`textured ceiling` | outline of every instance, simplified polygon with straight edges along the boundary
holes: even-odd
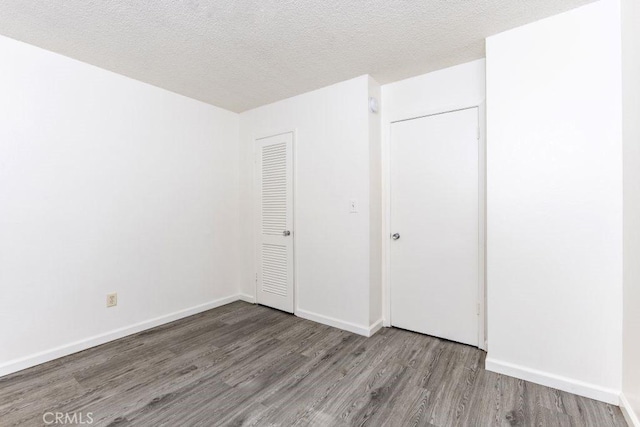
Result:
[[[230,110],[239,112],[367,73],[382,84],[483,57],[484,37],[591,2],[586,0],[262,0],[3,0],[0,4],[0,33],[7,36]]]

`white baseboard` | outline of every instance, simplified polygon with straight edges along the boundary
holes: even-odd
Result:
[[[636,414],[630,403],[625,396],[623,392],[620,395],[620,407],[625,419],[630,427],[640,427],[640,421],[639,414]]]
[[[553,374],[521,366],[487,357],[485,363],[486,370],[536,383],[589,398],[601,401],[618,406],[620,403],[620,391],[602,387],[592,384]]]
[[[0,364],[0,377],[7,375],[44,363],[109,342],[180,319],[206,311],[232,302],[240,300],[255,304],[255,298],[250,295],[241,293],[212,301],[134,324],[70,343],[34,354]],[[367,327],[302,310],[297,310],[296,315],[303,318],[365,336],[370,337],[383,327],[382,319]]]
[[[223,298],[144,321],[128,326],[80,340],[51,349],[0,364],[0,377],[59,358],[78,352],[149,329],[164,324],[227,304],[242,299],[240,295],[233,295],[228,297]]]
[[[368,336],[370,337],[380,330],[383,326],[383,319],[379,319],[378,321],[372,324],[369,328],[369,332]]]
[[[368,327],[355,324],[315,313],[300,309],[296,309],[295,315],[302,318],[344,330],[364,336],[369,337],[378,330],[379,330],[382,325],[382,321],[380,320],[373,325]]]
[[[239,296],[239,300],[243,301],[253,304],[257,303],[255,297],[252,295],[247,294],[243,293],[240,293]]]

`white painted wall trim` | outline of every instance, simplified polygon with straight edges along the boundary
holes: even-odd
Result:
[[[340,329],[367,337],[370,337],[382,327],[382,318],[370,326],[364,326],[345,321],[300,309],[298,309],[295,314],[296,316],[319,323],[334,327]]]
[[[255,295],[252,295],[244,293],[240,293],[238,296],[239,300],[244,301],[255,305],[256,301]]]
[[[383,118],[382,131],[382,171],[383,175],[382,192],[382,249],[383,265],[381,281],[382,285],[383,325],[389,328],[392,324],[391,313],[391,282],[390,275],[391,261],[390,254],[391,216],[391,171],[390,167],[391,159],[391,125],[395,122],[420,118],[463,110],[476,108],[478,112],[479,137],[478,141],[479,147],[479,198],[479,257],[478,298],[479,309],[478,332],[478,348],[487,351],[486,321],[486,197],[486,104],[483,99],[482,102],[470,104],[461,104],[453,108],[442,109],[440,108],[395,115]]]
[[[228,304],[237,301],[244,301],[250,303],[255,303],[255,297],[244,293],[240,293],[202,304],[134,324],[70,343],[48,350],[30,355],[22,358],[9,361],[0,365],[0,377],[7,375],[100,345],[190,316]],[[370,337],[383,327],[383,319],[379,320],[368,327],[362,326],[302,310],[297,310],[296,315],[302,318],[365,336]]]
[[[369,328],[369,332],[368,337],[371,337],[381,329],[383,328],[383,320],[382,318],[372,324]]]
[[[257,241],[260,231],[260,226],[257,215],[258,209],[258,201],[257,197],[259,185],[256,180],[257,178],[256,148],[258,140],[290,133],[292,134],[292,177],[293,205],[292,209],[293,215],[292,221],[293,225],[291,230],[293,241],[292,249],[293,251],[293,303],[294,315],[297,314],[298,306],[298,259],[296,255],[296,248],[298,247],[297,226],[297,210],[296,206],[297,194],[297,135],[298,131],[296,127],[276,130],[260,132],[252,135],[252,158],[254,159],[252,170],[252,205],[256,214],[254,218],[253,252],[254,266],[254,274],[255,280],[253,288],[254,295],[252,301],[244,300],[253,303],[257,303],[258,283],[257,284],[258,252],[258,246]],[[250,296],[247,293],[242,295]]]
[[[620,391],[601,387],[596,385],[553,374],[497,360],[487,356],[485,363],[486,370],[532,382],[538,384],[597,400],[618,406],[620,403]]]
[[[242,295],[232,295],[172,313],[154,318],[77,341],[48,350],[30,355],[22,358],[12,360],[0,365],[0,377],[13,373],[72,354],[149,329],[209,310],[218,307],[240,300],[244,300]]]
[[[620,407],[623,414],[629,426],[634,427],[640,427],[640,419],[633,409],[630,403],[627,399],[623,392],[620,395]]]

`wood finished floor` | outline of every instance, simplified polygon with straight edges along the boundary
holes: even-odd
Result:
[[[45,412],[92,413],[93,426],[212,426],[217,425],[382,426],[487,426],[491,425],[580,426],[626,426],[623,416],[617,407],[483,370],[485,353],[468,346],[396,329],[384,329],[368,339],[357,335],[295,317],[264,307],[237,302],[1,378],[0,383],[0,426],[44,426],[42,417]]]

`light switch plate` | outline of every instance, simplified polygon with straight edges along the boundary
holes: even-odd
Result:
[[[350,213],[357,213],[358,211],[358,203],[357,199],[351,199],[350,202]]]

